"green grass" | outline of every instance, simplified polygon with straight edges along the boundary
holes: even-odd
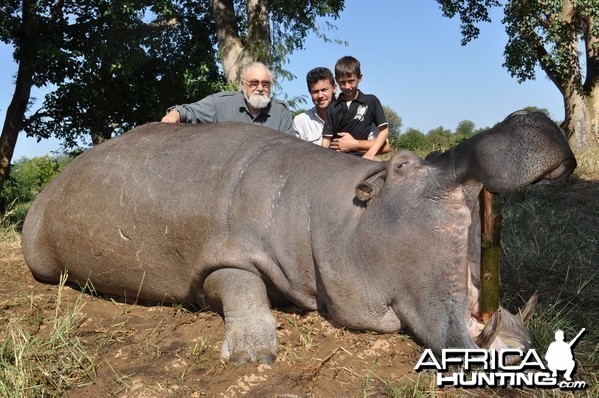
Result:
[[[529,326],[535,348],[543,354],[554,339],[554,332],[558,329],[564,330],[567,341],[571,339],[584,327],[586,332],[573,349],[578,365],[574,378],[586,381],[587,389],[575,396],[599,397],[599,386],[596,373],[599,368],[599,327],[599,286],[599,203],[597,199],[599,181],[576,181],[578,174],[559,186],[534,186],[524,191],[502,196],[502,212],[504,216],[502,227],[502,287],[504,305],[513,310],[535,291],[539,291],[540,299],[535,316]],[[587,174],[590,168],[586,167],[580,173]]]

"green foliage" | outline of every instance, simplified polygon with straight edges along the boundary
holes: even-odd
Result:
[[[388,123],[389,134],[389,138],[390,142],[395,141],[401,133],[401,129],[403,122],[401,117],[389,106],[383,105],[383,109],[386,119]]]
[[[46,156],[36,157],[31,159],[23,158],[11,166],[11,172],[0,195],[0,211],[2,211],[4,224],[15,225],[19,230],[21,226],[27,211],[32,202],[41,191],[55,176],[59,174],[73,158],[66,156],[52,157],[45,155]]]
[[[490,8],[500,6],[501,2],[497,0],[481,0],[477,1],[467,0],[437,0],[441,7],[444,16],[450,18],[458,15],[461,21],[462,45],[466,44],[479,36],[480,30],[476,25],[481,22],[490,22],[491,18],[489,12]]]
[[[491,8],[503,5],[503,21],[508,39],[505,46],[503,67],[520,82],[534,80],[539,69],[543,70],[549,79],[559,90],[564,100],[566,117],[562,125],[571,147],[579,149],[598,145],[596,132],[599,118],[595,105],[599,96],[599,4],[598,0],[573,0],[569,1],[553,0],[513,0],[502,2],[494,0],[437,0],[443,11],[444,16],[451,18],[459,14],[462,30],[462,45],[479,36],[479,30],[476,25],[481,22],[490,22]]]
[[[544,113],[546,116],[551,118],[551,116],[549,110],[545,108],[539,108],[535,106],[528,106],[524,108],[524,109],[531,112],[538,111]]]
[[[344,0],[322,0],[318,1],[278,0],[265,0],[267,8],[270,12],[272,35],[272,63],[277,66],[281,66],[285,61],[288,55],[296,50],[304,48],[304,41],[308,34],[314,32],[326,41],[331,41],[323,32],[316,23],[320,17],[331,17],[335,19],[339,18],[339,14],[344,7]],[[285,77],[290,77],[287,73]],[[333,27],[329,24],[329,28]]]
[[[407,132],[396,137],[390,142],[392,148],[396,150],[401,149],[407,149],[422,155],[429,150],[430,146],[428,141],[425,135],[419,131],[414,129],[410,128]]]
[[[216,63],[216,37],[209,8],[209,0],[163,0],[151,3],[144,0],[88,1],[65,0],[57,3],[49,0],[30,2],[26,13],[21,12],[21,1],[8,0],[0,12],[0,39],[15,48],[14,58],[21,68],[32,72],[33,79],[29,84],[50,89],[39,109],[28,117],[25,124],[25,131],[32,136],[44,138],[51,136],[63,139],[67,147],[75,146],[80,138],[91,135],[95,143],[143,123],[160,119],[169,105],[198,99],[217,90],[224,81]]]
[[[440,126],[436,128],[431,130],[427,133],[427,137],[433,151],[440,151],[447,150],[454,142],[453,137],[451,131]]]
[[[586,0],[571,1],[572,10],[568,10],[564,2],[553,0],[540,3],[535,0],[514,0],[506,3],[504,11],[505,16],[503,21],[509,38],[506,46],[504,66],[520,81],[535,79],[535,67],[540,64],[549,77],[560,87],[567,81],[574,81],[581,89],[583,75],[576,44],[579,38],[587,42],[587,53],[592,56],[599,50],[599,2]],[[597,78],[595,70],[587,75],[590,83]],[[594,62],[591,58],[587,62]]]
[[[429,131],[426,135],[415,129],[409,128],[406,133],[391,136],[390,143],[393,150],[407,149],[412,151],[423,157],[434,151],[442,152],[484,130],[485,129],[475,129],[475,124],[467,119],[458,124],[455,132],[440,126]]]
[[[475,124],[471,121],[465,120],[460,122],[456,128],[455,134],[456,136],[454,140],[457,143],[469,138],[475,134]]]

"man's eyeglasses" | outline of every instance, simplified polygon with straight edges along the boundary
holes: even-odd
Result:
[[[260,86],[265,89],[269,89],[271,86],[271,82],[269,81],[262,81],[254,80],[250,81],[246,80],[245,82],[249,88],[250,87],[251,89],[255,89],[259,86]]]

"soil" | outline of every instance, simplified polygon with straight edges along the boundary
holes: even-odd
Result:
[[[280,343],[276,361],[273,365],[253,364],[237,365],[221,361],[219,353],[225,324],[219,315],[211,312],[190,311],[178,306],[147,306],[128,304],[113,299],[94,296],[67,287],[62,290],[62,307],[72,306],[79,297],[82,302],[76,334],[88,352],[95,355],[96,377],[86,381],[87,385],[70,389],[67,396],[75,398],[102,397],[142,398],[159,397],[333,397],[388,396],[388,384],[396,389],[434,381],[431,377],[423,378],[413,370],[423,350],[406,333],[384,334],[350,331],[334,324],[325,314],[301,311],[295,308],[275,309]],[[18,242],[0,244],[0,325],[5,325],[9,319],[41,319],[40,330],[51,327],[56,307],[58,287],[35,282],[23,260]],[[0,337],[4,337],[5,327],[0,326]]]

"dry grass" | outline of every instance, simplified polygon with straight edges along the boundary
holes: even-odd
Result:
[[[599,147],[593,147],[583,150],[576,151],[575,154],[577,161],[578,165],[575,173],[580,179],[599,181]]]
[[[95,377],[95,362],[94,355],[89,353],[76,335],[80,320],[79,313],[82,307],[81,298],[72,304],[63,304],[62,295],[66,278],[59,285],[55,306],[54,317],[51,323],[45,329],[32,297],[30,318],[26,319],[11,319],[6,327],[0,349],[0,396],[8,398],[18,398],[57,397],[64,396],[69,389],[83,386]]]

